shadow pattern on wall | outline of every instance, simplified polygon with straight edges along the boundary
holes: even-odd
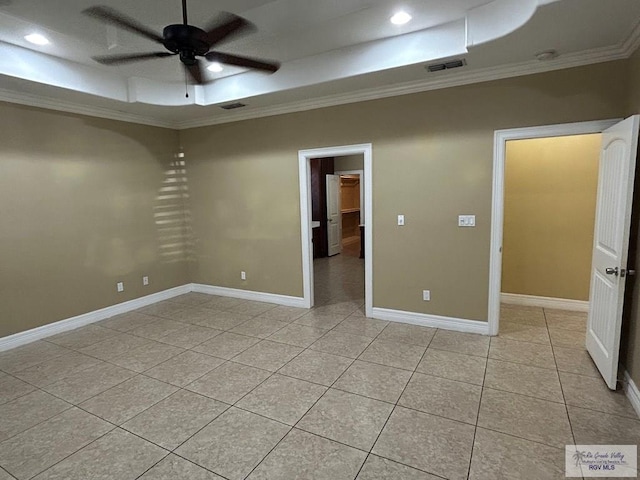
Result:
[[[162,184],[158,191],[154,208],[154,219],[158,234],[158,244],[160,260],[164,263],[174,263],[195,260],[191,213],[189,207],[189,188],[186,161],[178,156],[175,160],[171,162],[165,170]]]

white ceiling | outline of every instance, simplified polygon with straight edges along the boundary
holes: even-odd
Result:
[[[166,24],[181,23],[181,0],[0,0],[0,99],[178,128],[216,123],[449,86],[627,57],[637,46],[640,39],[640,2],[636,0],[216,0],[188,0],[190,24],[205,27],[223,10],[245,17],[257,26],[256,33],[219,45],[215,50],[282,61],[282,69],[272,75],[228,67],[220,74],[208,73],[210,82],[203,86],[188,86],[189,98],[185,97],[184,73],[177,58],[156,59],[118,67],[100,65],[90,58],[97,55],[159,51],[153,42],[104,25],[82,14],[83,9],[102,3],[140,21],[160,33]],[[423,66],[450,58],[465,58],[468,65],[461,69],[429,74]],[[388,19],[400,8],[410,13],[414,20],[403,26],[392,25]],[[50,45],[39,47],[27,43],[23,36],[37,31],[52,40]],[[534,54],[549,49],[558,50],[558,59],[539,63]],[[248,106],[231,112],[220,109],[218,105],[239,100]]]

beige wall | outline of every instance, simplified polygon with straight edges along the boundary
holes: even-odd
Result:
[[[336,157],[334,161],[335,172],[342,171],[359,170],[363,170],[364,166],[364,155],[348,155],[344,156]]]
[[[0,253],[0,337],[46,324],[186,283],[186,264],[178,254],[178,262],[171,263],[161,257],[163,242],[153,214],[167,209],[167,203],[156,199],[178,142],[177,132],[156,128],[0,103]],[[142,288],[141,275],[150,275],[151,286]],[[116,281],[125,281],[125,293],[116,293]],[[176,215],[183,223],[183,211]]]
[[[191,183],[193,224],[198,265],[193,280],[203,283],[297,296],[302,294],[299,196],[297,154],[299,149],[372,142],[373,146],[373,222],[374,306],[476,320],[487,320],[493,132],[497,129],[620,117],[628,98],[611,73],[627,69],[624,61],[586,67],[279,116],[183,131],[180,135],[187,154]],[[461,229],[456,226],[458,214],[476,214],[478,227]],[[432,302],[422,302],[422,289],[431,289]],[[406,226],[396,226],[396,214],[405,214]],[[247,270],[248,281],[240,282],[240,270]]]
[[[601,134],[507,141],[505,169],[505,187],[502,286],[502,292],[508,293],[579,300],[589,300],[590,275]]]
[[[298,149],[373,142],[374,306],[486,321],[493,138],[496,129],[607,118],[621,116],[629,100],[626,90],[618,88],[610,72],[627,70],[627,61],[581,68],[184,131],[172,131],[4,104],[0,105],[0,209],[4,225],[0,233],[3,267],[0,272],[0,335],[10,334],[191,281],[296,296],[302,295],[302,278],[297,153]],[[183,262],[166,263],[161,256],[163,243],[153,215],[167,206],[156,199],[174,151],[179,144],[185,145],[190,190],[194,256],[189,274]],[[474,229],[457,228],[457,214],[476,213],[478,226]],[[148,273],[153,281],[149,290],[141,288],[139,276]],[[125,280],[125,294],[115,294],[115,281]],[[406,215],[406,227],[396,227],[396,214]],[[432,302],[422,302],[422,289],[431,289]],[[247,270],[248,280],[240,282],[240,270]]]
[[[628,100],[628,115],[636,114],[640,113],[640,48],[634,54],[628,62],[628,75],[627,75],[629,91]]]

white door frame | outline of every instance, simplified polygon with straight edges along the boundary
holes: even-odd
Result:
[[[504,183],[506,148],[506,141],[515,140],[588,134],[600,133],[622,120],[620,119],[572,123],[499,130],[494,131],[494,140],[492,206],[490,252],[489,296],[488,311],[489,335],[497,335],[499,330],[500,295],[501,291],[502,254],[504,207]]]
[[[372,231],[373,224],[372,217],[372,144],[362,144],[300,150],[298,154],[299,164],[300,199],[302,256],[303,278],[303,301],[305,308],[311,308],[314,304],[314,288],[312,234],[311,221],[312,217],[311,190],[311,176],[310,159],[362,154],[364,158],[363,180],[361,183],[364,187],[365,219],[365,313],[369,318],[372,314],[373,304],[372,294],[373,290]]]

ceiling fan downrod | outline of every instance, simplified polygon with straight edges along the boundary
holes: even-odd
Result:
[[[182,5],[183,19],[183,23],[184,25],[188,25],[187,11],[187,7],[186,0],[182,0]]]

